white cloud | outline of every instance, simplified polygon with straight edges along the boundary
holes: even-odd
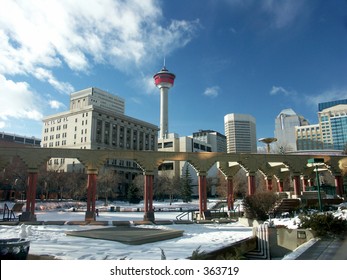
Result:
[[[11,80],[7,80],[4,76],[0,74],[0,120],[2,128],[6,127],[8,122],[9,122],[9,118],[14,118],[19,119],[19,118],[35,120],[41,120],[43,116],[40,111],[39,106],[40,102],[36,96],[30,89],[29,84],[22,82],[15,82]]]
[[[148,94],[158,94],[159,92],[159,91],[156,87],[154,83],[153,77],[150,75],[144,75],[143,73],[141,78],[140,78],[136,81],[137,85],[143,89],[143,93]]]
[[[300,102],[303,102],[309,106],[316,106],[319,104],[317,103],[327,102],[335,100],[347,99],[347,88],[340,88],[338,89],[335,88],[327,90],[321,92],[317,94],[301,94],[300,92]],[[273,86],[270,92],[270,95],[282,95],[290,97],[293,97],[296,101],[299,94],[295,91],[291,91],[284,88],[280,86]]]
[[[129,72],[136,67],[143,65],[155,56],[162,56],[171,52],[176,49],[184,46],[192,39],[199,24],[198,21],[173,20],[168,26],[161,26],[162,15],[158,1],[154,0],[132,0],[128,1],[98,0],[89,1],[83,0],[49,0],[21,1],[3,0],[0,12],[0,55],[1,59],[0,74],[5,75],[14,75],[18,74],[31,75],[40,80],[48,83],[59,91],[68,93],[74,88],[69,84],[59,80],[53,70],[67,65],[71,71],[88,73],[95,63],[102,63],[109,64],[122,71]]]
[[[270,28],[277,29],[281,29],[296,23],[298,19],[302,19],[311,10],[306,8],[306,0],[297,1],[289,0],[261,0],[263,1],[255,0],[225,0],[233,9],[237,8],[247,12],[248,14],[254,12],[259,13],[263,16],[263,20],[268,24]],[[252,19],[254,17],[249,17]]]
[[[335,100],[347,99],[347,90],[346,88],[344,89],[332,89],[324,91],[316,95],[309,95],[311,96],[306,95],[304,96],[306,103],[316,106],[319,104],[317,103],[327,102]]]
[[[51,100],[50,99],[49,104],[52,109],[56,109],[65,108],[66,106],[62,103],[56,100]]]
[[[39,67],[35,69],[35,72],[31,73],[39,80],[47,82],[53,87],[59,91],[68,94],[74,92],[74,88],[70,83],[58,81],[54,76],[52,72],[52,71]]]
[[[130,99],[133,103],[138,104],[142,104],[142,100],[136,97],[131,97],[131,99]]]
[[[280,86],[273,86],[270,92],[270,95],[276,95],[281,94],[287,96],[294,95],[297,94],[293,91],[286,90],[286,89]]]
[[[218,96],[219,94],[219,90],[221,89],[217,86],[212,86],[214,87],[210,87],[206,88],[203,94],[206,96],[214,98]]]
[[[261,2],[262,8],[265,12],[269,14],[272,20],[272,26],[279,29],[287,26],[295,22],[298,17],[303,15],[304,10],[305,1],[280,0],[279,0],[265,0]]]

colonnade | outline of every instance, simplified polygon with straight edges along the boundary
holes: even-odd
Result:
[[[14,156],[21,158],[28,168],[28,184],[27,199],[25,209],[21,216],[22,220],[29,221],[36,220],[35,209],[35,204],[38,167],[46,162],[51,158],[77,158],[86,168],[88,177],[87,186],[87,208],[85,220],[95,220],[95,206],[97,187],[97,177],[98,171],[108,159],[116,158],[133,160],[137,162],[143,171],[144,177],[144,220],[154,220],[153,199],[153,186],[155,170],[165,161],[188,161],[197,172],[198,178],[199,210],[200,214],[207,210],[207,172],[216,162],[220,171],[224,174],[227,184],[227,200],[228,210],[233,209],[233,178],[240,168],[245,169],[248,180],[248,195],[254,195],[256,188],[256,181],[255,174],[259,169],[264,176],[267,184],[267,188],[270,192],[276,187],[278,192],[283,192],[283,169],[291,172],[294,188],[294,195],[299,196],[301,192],[301,182],[303,192],[307,188],[310,182],[309,178],[314,174],[314,168],[307,165],[308,159],[315,157],[324,159],[324,166],[334,175],[337,195],[343,196],[343,186],[341,161],[346,161],[347,157],[332,155],[308,155],[244,154],[211,153],[207,152],[195,153],[140,151],[110,150],[93,150],[19,147],[0,147],[0,168],[6,167]],[[272,186],[273,178],[277,179],[277,186]]]

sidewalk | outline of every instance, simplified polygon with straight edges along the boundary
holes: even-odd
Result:
[[[295,260],[347,260],[347,235],[342,239],[340,238],[324,240],[319,240],[299,256]]]

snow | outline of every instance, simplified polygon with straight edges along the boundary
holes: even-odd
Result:
[[[167,260],[181,260],[190,257],[195,250],[209,252],[229,245],[253,235],[252,227],[247,227],[237,222],[221,224],[216,223],[208,224],[180,224],[158,225],[137,225],[137,227],[153,227],[163,229],[184,230],[182,237],[140,245],[130,245],[112,241],[71,236],[65,232],[100,228],[100,225],[56,225],[27,225],[23,224],[15,226],[0,225],[0,238],[11,238],[18,237],[30,239],[30,254],[39,255],[48,255],[64,260],[118,260],[122,259],[135,260],[160,260],[162,249]],[[50,203],[37,203],[36,215],[38,221],[84,221],[85,214],[84,209],[85,205],[72,202],[52,202]],[[99,216],[96,221],[107,221],[110,227],[113,221],[143,221],[143,212],[137,211],[142,208],[142,204],[132,205],[118,202],[103,206],[103,202],[98,201]],[[162,210],[155,213],[155,219],[160,220],[176,220],[176,216],[181,213],[179,210],[197,209],[197,203],[188,203],[176,202],[171,204],[165,203],[155,203],[155,210]],[[290,218],[285,217],[278,219],[273,219],[267,222],[277,225],[285,225],[289,228],[296,228],[299,222],[298,217]],[[316,241],[312,240],[297,248],[293,253],[288,255],[283,259],[294,259]],[[334,214],[347,219],[347,211],[340,208]],[[119,212],[110,211],[111,206],[118,207]]]

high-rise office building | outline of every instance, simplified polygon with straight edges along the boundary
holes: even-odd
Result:
[[[347,104],[347,99],[344,99],[340,100],[336,100],[332,101],[324,102],[318,104],[318,110],[319,112],[324,110],[325,109],[341,104]]]
[[[321,135],[324,146],[328,148],[332,148],[336,150],[344,150],[347,143],[347,104],[340,104],[335,106],[329,107],[319,112],[318,113],[319,122],[321,131]]]
[[[111,149],[115,148],[129,150],[157,150],[157,142],[158,126],[124,115],[125,101],[121,98],[97,88],[88,88],[71,94],[70,101],[70,110],[68,111],[48,116],[43,119],[42,144],[42,148],[69,148],[92,149]],[[49,163],[53,168],[68,171],[83,172],[84,166],[79,163],[77,159],[52,159]],[[122,172],[139,173],[140,171],[136,163],[119,159],[111,159],[105,164],[117,170],[123,170]]]
[[[275,128],[274,135],[277,140],[276,146],[281,147],[287,151],[297,151],[296,134],[296,127],[304,126],[309,125],[308,121],[304,117],[297,114],[291,109],[285,109],[281,111],[275,120]]]
[[[203,142],[211,145],[212,151],[213,152],[222,152],[227,153],[226,136],[218,132],[211,130],[199,130],[198,132],[194,132],[193,134],[193,138],[199,140]]]
[[[256,134],[256,121],[254,117],[250,115],[242,114],[237,114],[231,113],[233,114],[228,114],[224,116],[224,120],[225,134],[227,142],[227,153],[242,153],[240,152],[257,153]]]
[[[344,103],[344,100],[334,101],[322,103],[321,102],[319,108],[323,109],[318,112],[318,117],[319,123],[315,125],[296,127],[296,134],[298,150],[312,150],[323,149],[344,150],[347,143],[347,104]]]

